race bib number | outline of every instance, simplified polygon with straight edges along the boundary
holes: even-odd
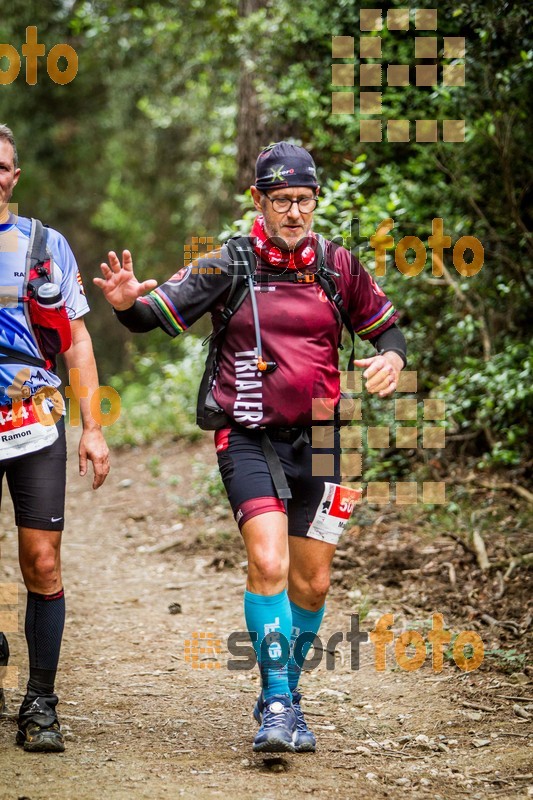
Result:
[[[9,406],[0,406],[0,460],[11,458],[37,451],[54,443],[58,437],[57,424],[42,425],[36,412],[33,401],[29,399],[24,401],[17,409],[15,419],[13,417],[13,408]]]
[[[324,494],[320,502],[314,519],[306,536],[331,544],[337,544],[356,503],[360,501],[362,494],[362,489],[353,489],[329,482],[325,482]]]

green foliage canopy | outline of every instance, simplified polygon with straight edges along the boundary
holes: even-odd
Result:
[[[235,198],[239,78],[244,68],[251,73],[259,101],[259,124],[266,144],[273,135],[288,137],[311,148],[321,171],[322,195],[315,227],[329,237],[342,237],[372,272],[375,266],[369,239],[384,218],[394,219],[393,239],[415,234],[426,244],[433,218],[441,218],[453,243],[467,234],[483,243],[485,263],[479,273],[469,278],[457,273],[449,250],[445,252],[445,275],[432,275],[430,255],[421,274],[409,278],[398,271],[390,253],[383,285],[400,309],[410,348],[410,368],[418,371],[420,392],[447,400],[449,440],[477,457],[480,464],[526,465],[531,393],[530,318],[531,292],[531,165],[528,130],[533,48],[527,32],[530,17],[527,5],[498,0],[417,1],[417,7],[438,8],[439,57],[442,36],[464,36],[467,42],[465,87],[382,87],[384,116],[395,119],[467,119],[465,143],[359,142],[359,115],[331,115],[331,35],[355,36],[355,82],[358,74],[359,7],[347,1],[310,0],[302,7],[285,0],[252,3],[256,10],[244,17],[236,0],[135,2],[129,0],[37,3],[12,0],[0,21],[0,40],[21,49],[27,25],[35,25],[47,49],[59,42],[71,43],[79,55],[79,73],[71,84],[60,87],[47,78],[41,61],[38,85],[28,86],[21,75],[12,85],[0,87],[0,119],[15,129],[24,173],[16,197],[24,214],[36,215],[63,231],[75,249],[95,312],[89,321],[104,379],[129,365],[128,337],[93,290],[90,280],[108,249],[131,248],[139,276],[163,279],[184,263],[184,247],[191,237],[249,229],[248,197]],[[413,30],[381,31],[383,75],[389,64],[413,64]],[[163,361],[176,358],[174,346],[161,332],[136,341],[135,351],[158,350]],[[371,4],[384,10],[406,6],[397,0]],[[169,376],[161,374],[161,391],[167,391]],[[147,380],[143,366],[133,383]],[[154,360],[149,369],[163,373]]]

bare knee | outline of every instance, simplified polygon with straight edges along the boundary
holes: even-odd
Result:
[[[317,610],[323,607],[327,595],[330,587],[330,580],[329,571],[324,573],[319,573],[312,576],[308,584],[308,606],[313,610]]]
[[[315,572],[308,576],[297,574],[292,574],[289,585],[289,591],[291,598],[295,603],[309,610],[316,611],[323,607],[328,592],[330,587],[330,575],[328,569]]]
[[[251,591],[261,594],[271,594],[283,591],[287,584],[288,560],[284,554],[273,552],[271,553],[257,554],[249,561],[248,568],[248,583]]]
[[[46,549],[46,550],[34,552],[21,558],[21,568],[25,584],[28,590],[43,594],[50,594],[58,591],[61,587],[61,579],[58,555],[52,550]]]
[[[282,592],[287,586],[289,563],[289,554],[287,528],[287,518],[285,514],[277,511],[257,515],[246,522],[242,528],[242,533],[246,546],[248,558],[248,572],[247,587],[249,591],[259,594],[272,595]]]

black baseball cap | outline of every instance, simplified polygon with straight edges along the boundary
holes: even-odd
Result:
[[[258,157],[256,164],[256,177],[255,184],[256,188],[263,191],[273,188],[296,186],[306,186],[316,189],[318,186],[315,163],[311,155],[305,148],[283,141],[270,145],[262,150]]]

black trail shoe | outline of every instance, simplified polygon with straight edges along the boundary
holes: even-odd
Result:
[[[16,742],[29,752],[62,752],[66,749],[55,709],[58,699],[56,695],[38,696],[30,693],[25,696],[19,712],[18,729]]]

